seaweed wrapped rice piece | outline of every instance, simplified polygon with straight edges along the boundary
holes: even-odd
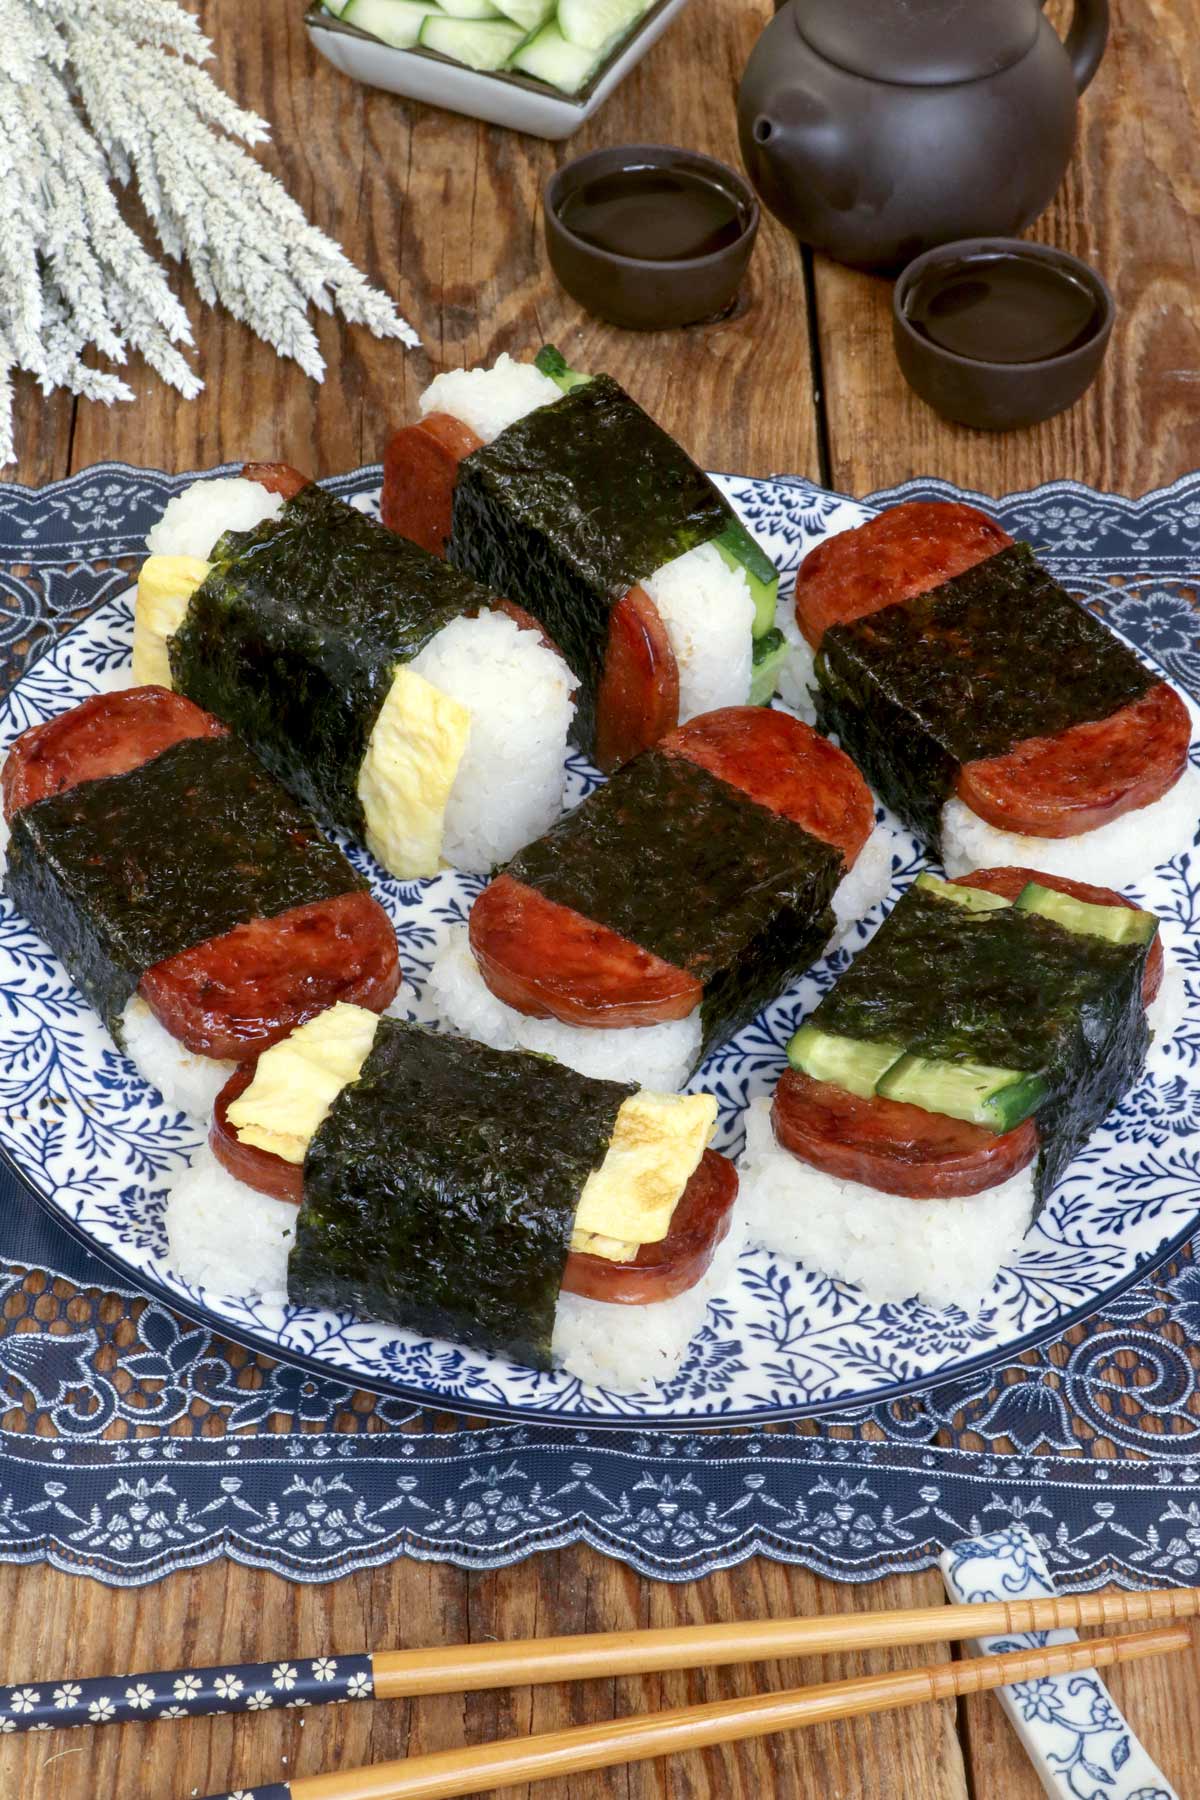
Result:
[[[811,729],[776,709],[727,708],[691,722],[627,764],[573,812],[513,860],[474,903],[467,933],[452,932],[436,959],[429,992],[442,1015],[457,1028],[504,1048],[516,1043],[547,1051],[589,1073],[628,1071],[652,1085],[675,1086],[815,961],[835,932],[885,893],[891,877],[890,837],[875,824],[871,794],[847,757]]]
[[[752,1240],[800,1258],[808,1266],[861,1284],[880,1303],[918,1294],[931,1305],[977,1305],[1080,1149],[1140,1077],[1150,1036],[1147,1007],[1155,998],[1164,966],[1156,918],[1114,892],[1023,868],[983,870],[951,883],[923,874],[796,1033],[772,1105],[752,1105],[743,1171]]]
[[[422,420],[394,433],[385,451],[384,522],[522,602],[560,644],[581,682],[575,736],[600,767],[609,771],[691,717],[725,705],[765,702],[772,692],[784,642],[775,625],[778,574],[712,481],[611,376],[572,372],[550,346],[530,365],[501,356],[494,368],[450,372],[437,378],[421,399]]]
[[[388,872],[405,879],[434,875],[444,862],[483,873],[538,833],[560,810],[574,682],[562,658],[525,613],[293,471],[258,470],[257,476],[200,482],[173,501],[150,540],[155,552],[141,570],[135,628],[135,676],[174,687],[214,712],[248,741],[271,770],[323,821],[364,841]],[[267,479],[287,490],[269,496],[279,503],[246,528],[218,530],[220,518],[246,505],[242,489],[264,494]],[[213,488],[212,518],[194,519]],[[204,557],[181,553],[174,546],[204,547]]]
[[[206,1114],[234,1062],[253,1055],[314,1013],[342,999],[380,1010],[396,995],[400,974],[395,934],[386,914],[341,852],[321,836],[313,820],[217,720],[183,697],[153,686],[100,694],[20,735],[4,766],[4,811],[10,829],[4,889],[146,1077],[183,1111]]]
[[[232,1079],[215,1107],[210,1147],[178,1185],[168,1205],[168,1231],[176,1266],[186,1279],[237,1290],[284,1284],[293,1304],[330,1307],[545,1369],[560,1363],[584,1379],[627,1388],[662,1378],[676,1368],[718,1282],[726,1278],[740,1245],[733,1166],[706,1148],[717,1118],[713,1096],[654,1094],[622,1082],[585,1078],[545,1057],[507,1053],[347,1006],[319,1016]],[[235,1214],[244,1222],[236,1257],[227,1250],[225,1224]]]
[[[985,515],[966,503],[913,501],[889,509],[862,526],[830,537],[808,554],[796,579],[796,629],[783,685],[788,699],[803,711],[810,700],[820,728],[835,733],[887,804],[921,835],[954,875],[982,865],[1025,865],[1092,883],[1124,885],[1192,840],[1200,798],[1200,776],[1188,767],[1191,721],[1185,702],[1093,613],[1074,599],[1038,564],[1029,545],[1015,544]]]

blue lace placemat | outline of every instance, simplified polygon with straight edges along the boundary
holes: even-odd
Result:
[[[314,1582],[404,1555],[490,1568],[551,1546],[586,1540],[651,1576],[684,1580],[759,1552],[850,1581],[929,1566],[947,1543],[1019,1519],[1036,1534],[1060,1587],[1200,1581],[1200,1272],[1190,1249],[1082,1326],[1010,1367],[845,1417],[764,1430],[682,1434],[481,1426],[373,1397],[254,1355],[134,1292],[43,1212],[7,1167],[0,1170],[0,1560],[50,1563],[130,1586],[223,1554]],[[1193,691],[1200,691],[1200,474],[1136,502],[1063,482],[985,505],[1014,533],[1039,545],[1057,575],[1093,596],[1113,577],[1099,607]],[[0,691],[73,622],[125,586],[149,525],[187,478],[105,464],[40,490],[0,485]],[[946,484],[921,481],[873,498],[958,497]],[[820,509],[821,493],[797,481],[797,510]],[[333,484],[347,494],[371,485],[370,469]]]

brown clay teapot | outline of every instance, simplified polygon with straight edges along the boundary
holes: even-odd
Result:
[[[804,241],[847,264],[893,270],[936,244],[973,236],[1016,235],[1045,209],[1060,182],[1071,154],[1078,97],[1096,72],[1108,35],[1108,0],[1077,0],[1065,46],[1041,12],[1038,0],[788,0],[757,41],[738,93],[739,134],[746,168],[765,204]]]

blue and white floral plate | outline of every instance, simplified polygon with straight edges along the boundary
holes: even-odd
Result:
[[[1167,948],[1188,975],[1188,1017],[1172,1044],[1156,1046],[1143,1082],[1081,1155],[980,1312],[933,1312],[917,1303],[872,1307],[856,1289],[762,1252],[744,1255],[736,1285],[712,1308],[679,1376],[668,1385],[635,1396],[583,1388],[572,1378],[535,1372],[348,1316],[216,1295],[181,1284],[169,1265],[163,1222],[165,1185],[202,1136],[193,1122],[171,1111],[114,1048],[57,963],[6,901],[0,907],[0,1143],[34,1193],[92,1248],[177,1308],[272,1356],[328,1368],[358,1383],[459,1412],[574,1425],[760,1423],[871,1404],[998,1362],[1065,1329],[1144,1275],[1194,1231],[1200,1207],[1200,863],[1187,853],[1153,872],[1137,896],[1162,917]],[[0,710],[0,743],[94,692],[128,681],[132,626],[131,595],[108,598],[21,678]],[[719,1148],[737,1150],[747,1099],[773,1089],[792,1030],[857,945],[852,939],[706,1064],[696,1083],[717,1092],[721,1107]],[[724,478],[724,485],[769,554],[787,571],[821,538],[862,521],[867,510],[798,481]],[[440,932],[463,920],[480,882],[448,873],[424,884],[386,881],[362,851],[352,850],[396,922],[408,996],[416,1009]],[[914,840],[902,836],[892,898],[924,860]],[[575,798],[596,779],[581,760],[571,770]]]

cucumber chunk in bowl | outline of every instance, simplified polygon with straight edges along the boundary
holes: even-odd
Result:
[[[461,19],[430,15],[422,26],[419,40],[421,47],[435,50],[476,70],[492,71],[504,67],[525,36],[521,27],[504,20]]]
[[[531,34],[542,26],[556,12],[556,0],[494,0],[494,4],[504,16]]]
[[[585,49],[596,51],[627,30],[648,8],[650,0],[558,0],[558,27],[565,41]]]
[[[437,11],[437,7],[426,0],[342,0],[340,15],[342,19],[394,47],[404,49],[412,48],[418,43],[422,26],[427,18]]]

